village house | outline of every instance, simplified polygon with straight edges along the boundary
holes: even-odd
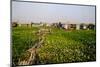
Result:
[[[21,27],[22,26],[27,27],[31,27],[31,23],[18,23],[18,26]]]
[[[43,23],[31,23],[32,28],[33,27],[36,27],[43,26]]]
[[[44,25],[48,27],[53,26],[58,28],[62,28],[68,30],[81,30],[79,29],[86,30],[91,30],[89,29],[95,30],[96,26],[95,28],[95,23],[85,23],[73,22],[69,22],[61,23],[63,22],[55,23],[51,23],[53,24],[47,23],[41,23],[43,22],[37,23],[32,23],[34,22],[28,23],[22,23],[16,22],[12,22],[12,27],[18,27],[16,26],[22,27],[20,26],[31,27],[37,27],[44,26]]]
[[[68,30],[79,30],[80,28],[80,23],[76,22],[78,23],[74,22],[67,22],[65,23],[60,23],[60,26],[65,29]]]
[[[31,23],[33,22],[29,23],[25,22],[24,23],[18,22],[12,22],[12,27],[18,27],[16,26],[22,27],[20,26],[29,27],[36,27],[43,26],[43,23]]]
[[[79,30],[81,29],[86,30],[84,29],[89,30],[91,30],[89,29],[95,30],[95,24],[91,23],[83,23],[73,22],[61,23],[61,22],[57,24],[59,28],[60,27],[63,28],[67,30]],[[55,24],[55,26],[56,26],[56,25]]]

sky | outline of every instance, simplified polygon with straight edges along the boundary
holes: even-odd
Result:
[[[85,6],[75,5],[71,5],[55,4],[40,3],[28,2],[19,2],[13,1],[12,4],[12,21],[17,21],[23,23],[27,22],[25,23],[36,22],[34,23],[38,22],[36,23],[41,22],[45,22],[49,23],[58,22],[71,22],[69,21],[73,22],[86,23],[90,22],[91,23],[95,23],[95,6]]]

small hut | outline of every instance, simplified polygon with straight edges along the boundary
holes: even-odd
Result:
[[[62,26],[64,29],[75,30],[79,30],[80,28],[80,24],[77,22],[67,22],[62,25]]]

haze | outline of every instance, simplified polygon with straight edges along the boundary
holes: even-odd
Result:
[[[36,23],[41,22],[46,22],[50,23],[57,22],[65,22],[70,21],[84,23],[89,23],[87,22],[95,23],[95,6],[85,6],[73,5],[69,5],[53,4],[40,3],[26,2],[19,2],[13,1],[12,4],[12,21],[17,21],[23,23],[28,22],[26,23],[34,22],[38,22]]]

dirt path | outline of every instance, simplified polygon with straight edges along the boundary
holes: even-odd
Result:
[[[39,60],[38,55],[38,50],[37,52],[38,48],[40,48],[44,41],[45,37],[46,34],[50,33],[50,30],[48,29],[41,29],[37,32],[36,33],[37,37],[38,35],[38,40],[36,40],[36,42],[34,46],[26,51],[26,54],[25,52],[22,59],[19,59],[18,64],[19,65],[26,65],[39,64],[38,58]]]

